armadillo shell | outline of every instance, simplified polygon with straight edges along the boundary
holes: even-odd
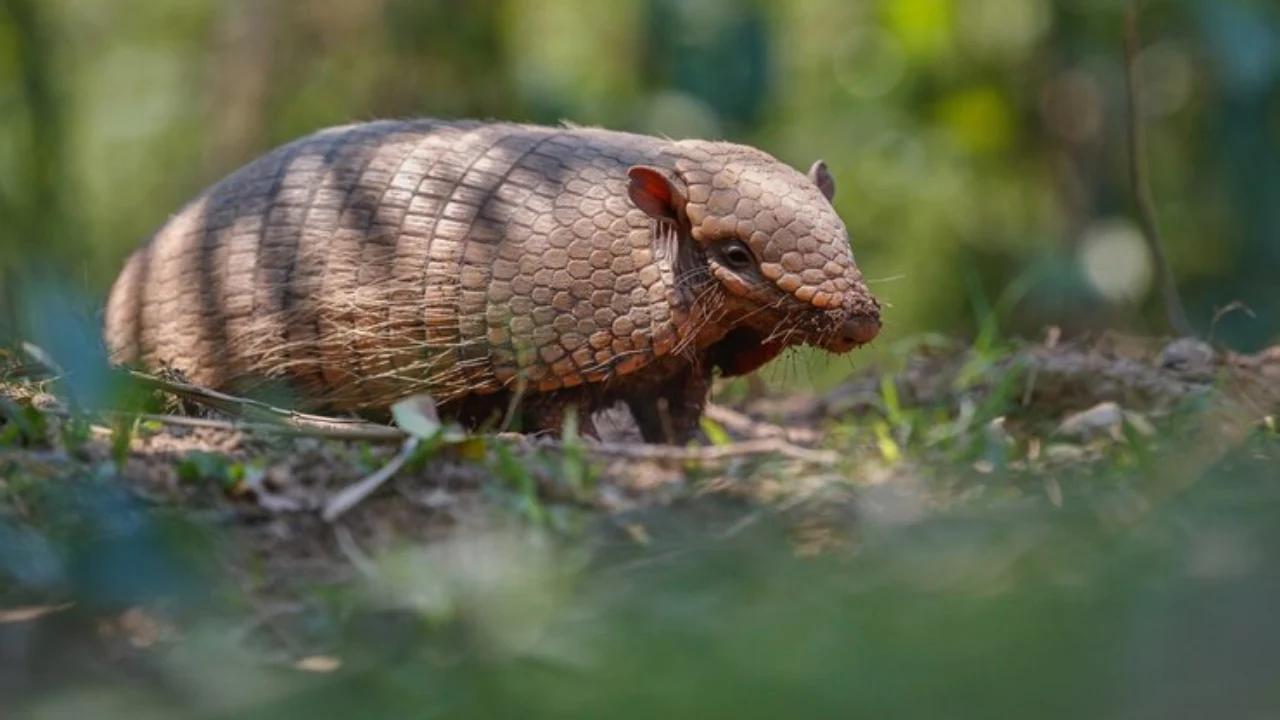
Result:
[[[667,291],[673,285],[670,265],[653,251],[653,221],[628,200],[626,170],[635,163],[671,164],[660,139],[594,129],[421,120],[373,122],[323,130],[260,157],[208,189],[172,218],[129,258],[109,295],[104,334],[115,361],[156,369],[167,365],[199,385],[223,389],[260,381],[284,381],[311,405],[354,410],[383,407],[407,395],[426,392],[442,401],[516,387],[538,392],[596,383],[635,371],[671,347],[674,335]]]

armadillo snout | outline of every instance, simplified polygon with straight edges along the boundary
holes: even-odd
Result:
[[[859,283],[859,292],[851,294],[842,313],[831,319],[836,323],[827,336],[826,350],[837,353],[843,353],[870,343],[878,337],[882,328],[879,302]]]
[[[873,301],[861,305],[854,310],[836,310],[810,316],[807,322],[802,321],[800,326],[805,327],[806,343],[833,353],[842,354],[868,344],[875,340],[881,332],[882,324],[879,306]]]
[[[881,321],[878,313],[873,315],[853,316],[846,320],[841,327],[840,338],[844,344],[848,344],[848,349],[868,344],[878,336],[881,328]]]

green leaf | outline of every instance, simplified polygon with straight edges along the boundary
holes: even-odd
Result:
[[[46,418],[40,410],[29,404],[19,404],[0,396],[0,415],[7,421],[5,434],[6,444],[22,444],[26,446],[42,445],[46,442],[48,435],[48,427]]]
[[[182,459],[177,468],[180,480],[190,483],[207,482],[215,483],[226,489],[233,489],[243,475],[243,468],[237,469],[233,463],[224,456],[210,452],[197,450],[189,453]]]
[[[127,463],[136,426],[136,421],[122,418],[116,421],[111,434],[111,455],[118,468],[123,469]]]
[[[732,439],[728,433],[721,424],[710,418],[703,416],[700,422],[702,430],[706,434],[712,445],[721,446],[732,444]]]
[[[903,424],[904,420],[896,380],[893,376],[885,374],[880,381],[880,389],[882,401],[889,421],[895,426]]]
[[[895,464],[902,459],[902,453],[899,446],[892,436],[889,425],[882,421],[878,421],[874,424],[874,428],[878,448],[881,454],[886,461],[891,464]]]
[[[421,394],[403,400],[392,406],[393,417],[397,426],[410,435],[425,440],[437,439],[446,443],[460,443],[468,440],[468,435],[460,428],[442,423],[439,416],[435,402],[429,395]]]
[[[495,448],[497,474],[515,494],[518,511],[537,526],[543,526],[546,521],[546,513],[538,494],[538,487],[536,479],[527,464],[520,459],[500,442]]]
[[[401,401],[392,406],[392,413],[397,426],[409,434],[422,439],[428,439],[438,434],[443,429],[434,400],[428,395],[423,394],[411,397]]]

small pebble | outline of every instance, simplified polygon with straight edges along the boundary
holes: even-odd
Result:
[[[1089,409],[1070,415],[1056,428],[1055,435],[1076,439],[1086,439],[1104,433],[1110,432],[1124,422],[1124,412],[1118,404],[1113,402],[1103,402]]]
[[[1192,338],[1181,338],[1172,342],[1163,349],[1155,359],[1160,368],[1198,377],[1211,377],[1216,365],[1217,353],[1208,343]]]

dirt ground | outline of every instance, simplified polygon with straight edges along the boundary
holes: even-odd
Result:
[[[1145,437],[1190,408],[1202,420],[1200,454],[1207,458],[1232,445],[1280,407],[1280,349],[1248,357],[1222,353],[1203,343],[1106,336],[1085,341],[1048,341],[986,354],[948,343],[915,349],[896,367],[867,368],[826,394],[806,394],[751,385],[719,390],[699,447],[682,449],[639,446],[622,413],[600,418],[604,441],[549,442],[511,436],[474,438],[415,453],[379,488],[332,521],[323,512],[339,493],[395,462],[404,445],[393,432],[378,440],[353,440],[303,433],[278,433],[194,404],[168,401],[173,413],[145,419],[126,434],[107,416],[94,416],[78,427],[54,383],[22,377],[14,357],[2,393],[7,410],[8,446],[0,449],[0,494],[4,516],[38,529],[44,517],[29,488],[86,478],[105,479],[148,507],[176,510],[231,539],[218,550],[225,566],[258,603],[289,602],[320,586],[347,583],[368,575],[374,559],[407,543],[438,542],[464,529],[534,524],[569,536],[585,532],[601,546],[655,548],[677,545],[681,536],[730,537],[766,513],[786,520],[797,553],[855,548],[859,522],[871,517],[909,518],[955,502],[1000,465],[1011,472],[1051,477],[1056,467],[1086,463],[1133,433]],[[44,417],[45,437],[33,439],[13,430],[23,415]],[[946,465],[945,482],[928,468]]]

